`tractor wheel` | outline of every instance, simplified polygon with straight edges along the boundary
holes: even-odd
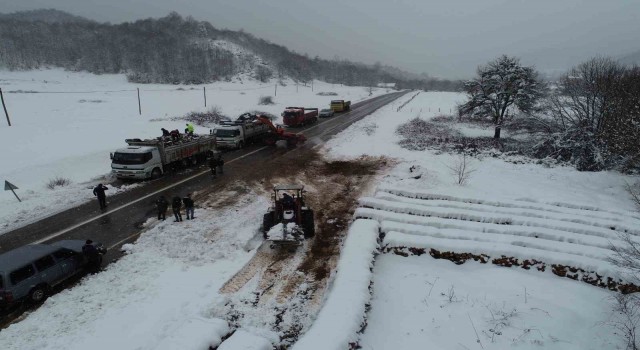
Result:
[[[315,234],[315,230],[314,215],[313,210],[307,210],[302,212],[302,225],[304,232],[305,239],[306,238],[310,238],[314,236]]]
[[[267,236],[267,232],[275,225],[274,220],[275,213],[274,212],[270,212],[263,215],[263,223],[262,227],[263,231],[263,236],[266,240]]]

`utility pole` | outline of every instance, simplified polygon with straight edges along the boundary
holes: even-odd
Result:
[[[138,103],[139,107],[139,115],[141,115],[141,108],[140,95],[140,91],[138,87],[137,90]]]
[[[298,81],[296,81],[296,93],[298,93]]]
[[[277,96],[277,81],[274,87],[274,96]]]
[[[8,124],[8,126],[11,126],[10,117],[9,119],[9,114],[8,114],[4,99],[2,92],[2,90],[0,87],[0,98],[2,102],[3,107],[6,117]]]
[[[204,103],[205,108],[207,106],[206,95],[206,86],[203,86]]]
[[[313,82],[314,82],[312,78],[311,83],[311,87],[312,93],[314,91]]]

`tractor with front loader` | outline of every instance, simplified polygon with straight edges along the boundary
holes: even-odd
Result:
[[[273,187],[273,204],[268,211],[263,217],[263,234],[265,239],[271,242],[271,248],[278,246],[297,246],[301,244],[304,238],[312,238],[315,234],[315,226],[313,210],[306,205],[304,198],[304,186],[300,185],[277,185]]]

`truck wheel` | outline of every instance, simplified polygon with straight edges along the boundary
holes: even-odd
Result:
[[[313,210],[307,210],[302,212],[302,225],[304,232],[304,237],[306,238],[310,238],[314,236],[315,234],[315,227]]]
[[[36,304],[44,301],[47,297],[47,291],[48,289],[46,285],[38,285],[31,290],[29,294],[29,302]]]
[[[263,231],[263,236],[266,240],[267,236],[267,232],[274,226],[274,212],[270,212],[263,215],[263,223],[262,227]]]
[[[158,168],[154,168],[151,173],[151,179],[153,180],[157,179],[162,176],[162,173],[160,169]]]

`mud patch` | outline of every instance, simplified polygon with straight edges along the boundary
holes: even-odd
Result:
[[[256,166],[251,172],[235,177],[237,186],[255,191],[271,197],[273,186],[277,184],[300,184],[305,186],[305,202],[315,213],[316,236],[308,240],[294,252],[268,248],[268,244],[263,244],[253,258],[231,279],[219,290],[228,296],[228,303],[217,313],[238,327],[259,327],[276,334],[280,340],[275,348],[284,348],[293,343],[307,330],[320,307],[326,291],[329,278],[336,267],[342,244],[359,198],[376,176],[393,164],[391,160],[378,157],[363,157],[350,161],[328,161],[313,149],[301,148],[294,151],[278,151],[278,156],[261,166]]]

